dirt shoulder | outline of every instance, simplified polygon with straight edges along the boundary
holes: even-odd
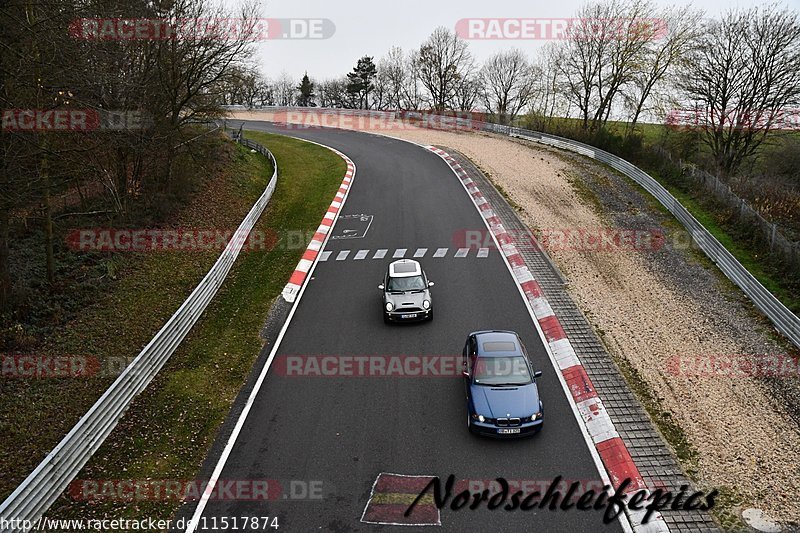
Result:
[[[683,431],[697,458],[682,465],[704,486],[724,487],[736,493],[746,506],[756,506],[781,521],[800,522],[800,502],[791,496],[800,490],[800,432],[788,406],[798,388],[796,378],[783,377],[769,382],[753,376],[723,376],[711,368],[711,376],[692,376],[675,361],[751,360],[763,354],[786,354],[787,347],[777,340],[746,298],[717,272],[716,268],[688,246],[676,223],[630,181],[594,162],[539,146],[484,134],[404,128],[383,129],[380,133],[421,143],[450,146],[468,157],[490,177],[520,209],[521,218],[533,230],[627,229],[662,230],[667,236],[664,245],[641,250],[623,249],[607,251],[556,246],[548,252],[567,279],[569,292],[592,323],[613,356],[625,362],[639,374],[664,411]],[[265,113],[238,113],[235,118],[267,118]]]

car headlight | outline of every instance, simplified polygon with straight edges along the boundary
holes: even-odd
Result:
[[[472,418],[481,422],[485,422],[486,418],[482,415],[476,414],[472,414],[471,416]]]
[[[390,311],[392,311],[394,307],[392,302],[387,302],[385,306],[386,311],[392,312]]]
[[[535,421],[540,419],[543,417],[543,413],[544,412],[540,411],[531,416],[531,421]]]
[[[423,308],[425,309],[429,309],[430,307],[430,301],[428,300],[424,300],[423,303]]]

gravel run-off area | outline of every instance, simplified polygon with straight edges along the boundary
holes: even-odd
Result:
[[[567,288],[614,357],[625,362],[639,374],[664,411],[670,414],[697,453],[695,468],[699,485],[732,489],[743,501],[743,507],[755,506],[782,522],[800,523],[800,445],[798,411],[800,392],[796,371],[767,379],[745,371],[727,372],[721,364],[734,363],[740,369],[764,356],[788,356],[788,345],[776,339],[769,326],[740,291],[723,277],[716,268],[690,247],[685,232],[629,179],[591,160],[534,144],[482,133],[421,129],[402,124],[395,128],[382,124],[379,133],[420,143],[451,147],[472,160],[508,197],[530,229],[545,235],[561,235],[565,232],[635,230],[645,235],[664,233],[663,245],[595,249],[591,246],[543,245],[567,280]],[[271,120],[270,112],[237,112],[232,119]]]

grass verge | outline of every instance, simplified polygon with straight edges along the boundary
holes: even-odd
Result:
[[[119,425],[79,475],[78,482],[89,480],[189,480],[194,479],[232,403],[249,373],[262,345],[259,333],[272,301],[278,296],[305,249],[285,245],[288,231],[314,232],[338,188],[346,169],[344,161],[337,155],[322,147],[294,139],[261,133],[248,133],[248,137],[266,145],[275,154],[279,169],[278,185],[267,210],[254,229],[280,237],[277,245],[268,250],[243,251],[224,284],[198,323],[146,391],[136,400]],[[160,307],[165,289],[146,285],[177,276],[189,254],[172,254],[167,259],[159,258],[142,270],[142,284],[119,288],[103,309],[86,320],[91,325],[97,320],[110,331],[124,329],[127,321],[149,316],[152,307]],[[104,517],[169,519],[180,503],[177,499],[129,501],[112,492],[109,497],[86,501],[82,495],[62,495],[48,515],[59,518],[97,518]],[[251,205],[261,193],[271,174],[268,161],[261,156],[239,147],[231,171],[242,184],[241,193]],[[173,287],[168,288],[182,300],[192,287]],[[204,205],[197,205],[198,225],[203,223]],[[121,341],[116,348],[129,353],[131,348]],[[113,345],[116,337],[112,335],[107,342]],[[79,338],[88,342],[83,331]]]

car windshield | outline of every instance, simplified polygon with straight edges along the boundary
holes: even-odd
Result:
[[[421,290],[426,288],[423,276],[419,275],[418,276],[400,277],[390,277],[388,281],[387,290],[390,291],[402,291]]]
[[[474,384],[497,386],[509,386],[526,385],[532,383],[532,378],[527,364],[523,356],[510,356],[506,357],[481,357],[477,359],[474,371]]]

